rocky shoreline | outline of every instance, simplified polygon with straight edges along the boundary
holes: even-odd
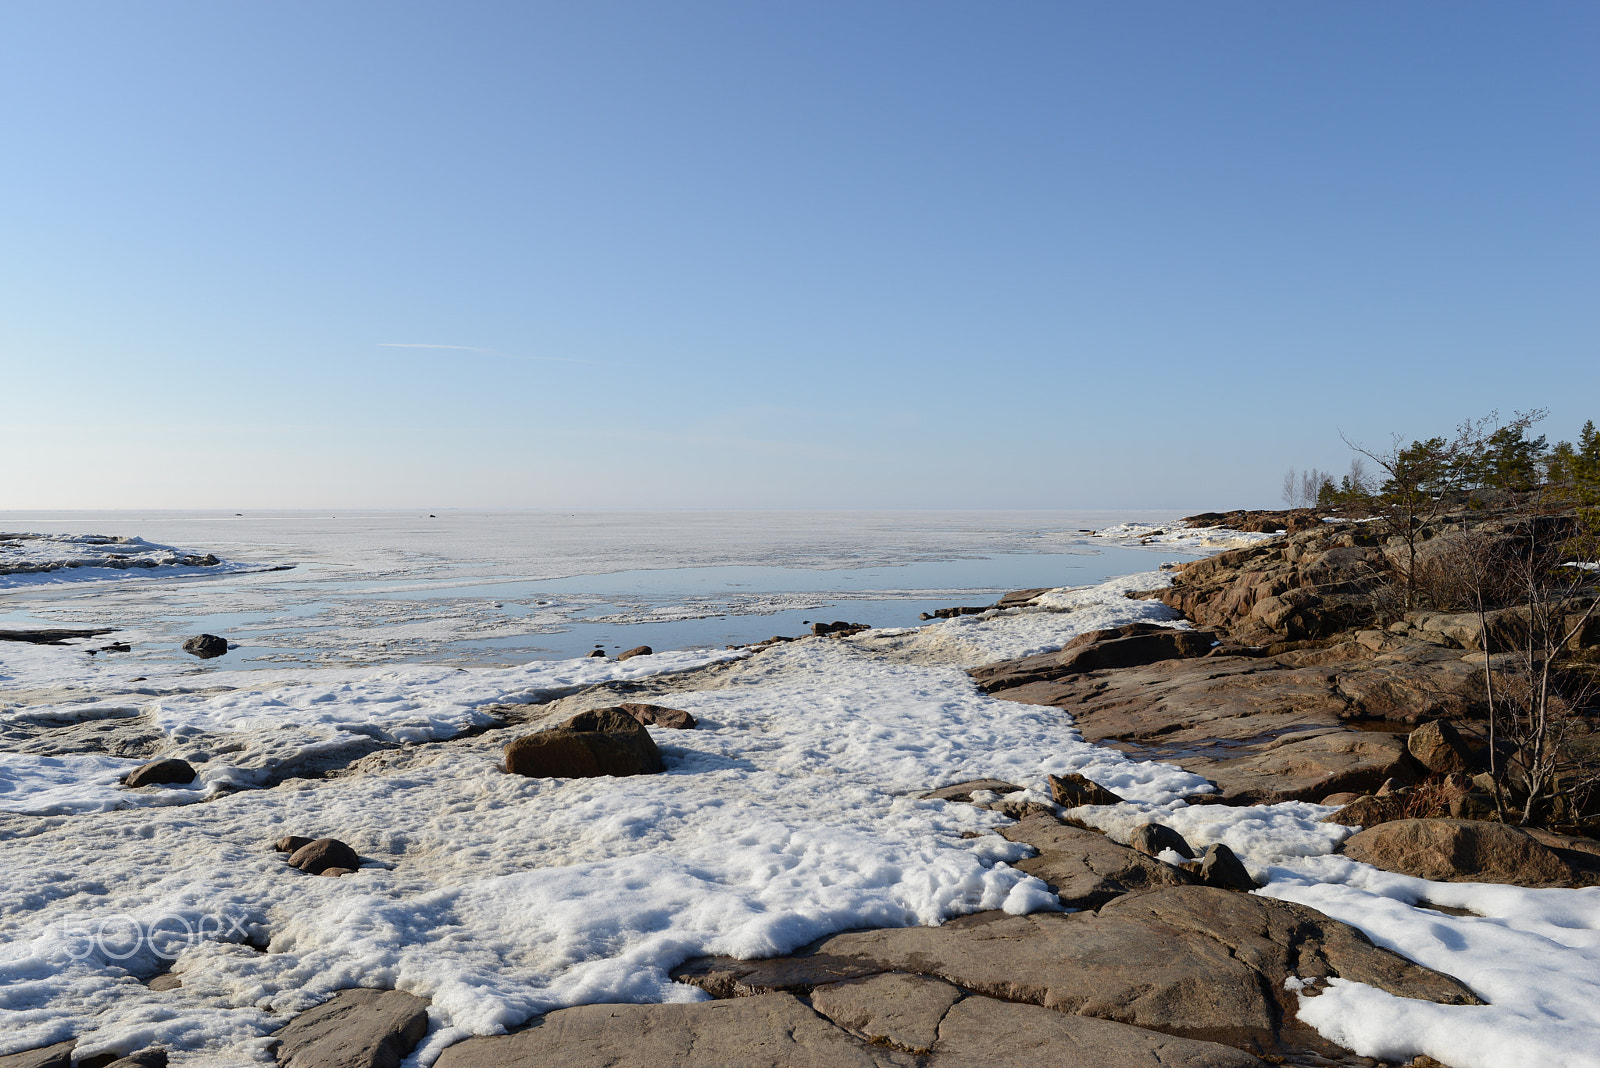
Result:
[[[1035,851],[1015,867],[1042,880],[1068,912],[978,912],[935,927],[899,927],[834,934],[789,955],[754,961],[710,956],[687,961],[671,975],[713,999],[679,1004],[595,1004],[547,1012],[504,1036],[467,1038],[445,1048],[440,1066],[891,1065],[907,1068],[963,1068],[987,1063],[1205,1066],[1439,1065],[1425,1056],[1399,1063],[1358,1056],[1302,1021],[1300,1008],[1335,981],[1358,982],[1399,997],[1457,1006],[1483,1004],[1469,985],[1376,945],[1359,930],[1306,906],[1247,893],[1257,885],[1224,845],[1197,854],[1173,829],[1146,822],[1120,842],[1095,829],[1122,799],[1083,777],[1053,780],[1050,805],[999,779],[930,786],[928,797],[994,809],[1016,820],[998,833]],[[1209,513],[1190,522],[1284,535],[1175,568],[1171,587],[1144,593],[1182,614],[1193,629],[1137,623],[1081,635],[1060,650],[982,665],[968,672],[984,694],[1071,714],[1085,740],[1189,770],[1215,785],[1190,803],[1246,806],[1301,801],[1341,806],[1327,821],[1366,828],[1343,844],[1346,857],[1423,879],[1564,887],[1600,885],[1600,844],[1585,835],[1593,815],[1574,801],[1561,828],[1521,828],[1484,820],[1483,747],[1471,729],[1483,715],[1484,645],[1516,616],[1414,610],[1387,622],[1374,615],[1385,549],[1363,525],[1299,513]],[[350,988],[294,1018],[275,1037],[277,1063],[295,1068],[399,1065],[427,1031],[427,1000],[405,992]],[[538,708],[541,723],[576,710],[569,721],[507,745],[506,770],[558,775],[513,747],[536,740],[547,750],[597,751],[584,735],[642,731],[673,709],[614,701],[674,689],[682,681],[597,687]],[[167,1062],[162,1051],[74,1059],[70,1042],[0,1058],[0,1068],[149,1068]],[[1579,628],[1574,648],[1587,657],[1600,642],[1600,625]],[[1046,590],[1012,593],[994,609],[1023,608]],[[589,775],[659,771],[656,764]],[[1439,527],[1446,538],[1472,522]]]

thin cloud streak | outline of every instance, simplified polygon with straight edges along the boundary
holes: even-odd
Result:
[[[563,362],[596,366],[628,366],[574,358],[550,356],[533,356],[506,353],[501,351],[487,348],[459,345],[419,343],[379,343],[378,347],[389,347],[409,349],[426,349],[464,351],[511,359],[551,362]]]

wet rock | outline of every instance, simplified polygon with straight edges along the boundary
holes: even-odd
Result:
[[[1076,807],[1086,805],[1109,805],[1123,803],[1124,799],[1076,772],[1063,776],[1048,775],[1048,781],[1053,801],[1064,807]]]
[[[698,725],[696,720],[689,712],[647,703],[625,702],[618,707],[640,723],[674,729],[693,729]]]
[[[316,839],[304,836],[291,835],[279,838],[274,844],[274,851],[281,852],[293,853],[305,846],[312,844]]]
[[[0,1056],[0,1068],[72,1068],[72,1052],[76,1044],[76,1039],[69,1039],[52,1045],[31,1050]]]
[[[1170,849],[1185,859],[1195,859],[1195,853],[1184,837],[1177,831],[1164,825],[1156,823],[1146,823],[1136,828],[1130,837],[1129,847],[1135,851],[1153,858],[1158,856],[1163,851]]]
[[[605,658],[606,656],[605,652],[601,649],[594,649],[585,656],[591,658]]]
[[[618,706],[580,713],[560,727],[543,731],[514,740],[504,750],[506,772],[534,777],[576,777],[621,776],[656,773],[666,770],[659,750],[642,724]]]
[[[941,926],[853,932],[822,939],[797,956],[762,961],[704,958],[686,963],[673,976],[726,998],[784,990],[805,993],[823,984],[897,971],[937,977],[974,993],[1127,1024],[1189,1038],[1265,1048],[1276,1042],[1282,1029],[1297,1029],[1294,994],[1284,988],[1284,979],[1342,977],[1407,997],[1449,1004],[1480,1004],[1465,985],[1375,946],[1358,931],[1306,907],[1208,887],[1177,886],[1117,897],[1093,913],[1010,915],[991,912],[955,919]]]
[[[988,779],[980,779],[950,785],[922,794],[921,798],[965,802],[971,802],[973,792],[987,791],[1003,795],[1021,791],[1022,787],[1002,780]]]
[[[870,1041],[914,1053],[926,1054],[938,1039],[940,1022],[961,996],[959,989],[938,980],[902,973],[888,973],[866,979],[821,986],[812,992],[812,1008],[838,1025]]]
[[[447,1048],[436,1063],[437,1068],[665,1068],[671,1066],[766,1068],[911,1068],[917,1063],[910,1055],[863,1042],[826,1020],[791,994],[773,994],[729,1001],[654,1005],[614,1004],[589,1005],[550,1012],[535,1025],[514,1035],[472,1038]]]
[[[1039,853],[1036,857],[1014,861],[1012,866],[1045,882],[1065,907],[1092,910],[1123,894],[1165,886],[1189,885],[1196,880],[1189,874],[1117,843],[1096,832],[1062,823],[1051,817],[1036,816],[999,830],[1007,840],[1027,843]]]
[[[328,868],[357,869],[360,865],[359,857],[349,845],[332,838],[322,838],[300,847],[290,855],[289,865],[313,875],[323,874]]]
[[[1422,725],[1410,733],[1407,742],[1408,752],[1429,771],[1440,774],[1458,773],[1468,771],[1472,765],[1471,753],[1465,741],[1450,723],[1443,721],[1432,721]]]
[[[1586,885],[1593,880],[1575,870],[1525,830],[1503,824],[1459,819],[1405,819],[1386,823],[1360,832],[1344,842],[1340,850],[1347,856],[1383,869],[1434,881],[1463,881],[1510,884],[1533,887]]]
[[[615,659],[620,662],[637,656],[652,655],[653,651],[652,647],[647,645],[640,645],[617,654]]]
[[[188,784],[194,782],[196,775],[195,769],[186,761],[174,758],[167,758],[149,762],[130,773],[123,781],[125,785],[131,788],[168,784]]]
[[[208,659],[222,656],[229,651],[229,644],[224,638],[210,634],[201,634],[192,637],[183,642],[182,647],[184,651],[203,659]]]
[[[286,1068],[396,1068],[426,1032],[428,1025],[427,1000],[399,991],[358,988],[341,991],[319,1006],[301,1013],[276,1033],[278,1063]]]

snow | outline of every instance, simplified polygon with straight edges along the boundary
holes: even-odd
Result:
[[[144,762],[99,755],[78,754],[51,756],[0,752],[0,812],[39,816],[92,812],[152,805],[184,804],[201,798],[196,788],[143,788],[136,791],[119,788],[120,779]]]
[[[1268,533],[1239,531],[1223,527],[1189,528],[1181,524],[1123,523],[1098,529],[1093,536],[1123,543],[1185,551],[1218,551],[1249,546],[1278,537],[1285,532]]]

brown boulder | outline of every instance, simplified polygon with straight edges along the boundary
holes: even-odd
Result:
[[[312,843],[314,839],[304,836],[293,835],[279,838],[274,844],[274,851],[281,852],[293,853],[301,848]]]
[[[623,661],[637,656],[648,655],[652,655],[653,651],[652,647],[647,645],[641,645],[619,653],[615,658],[618,661]]]
[[[1370,827],[1404,818],[1404,799],[1393,795],[1383,796],[1367,795],[1360,797],[1324,818],[1320,822],[1347,826]]]
[[[1065,776],[1051,775],[1047,777],[1053,801],[1057,804],[1068,808],[1086,805],[1109,805],[1123,803],[1124,799],[1078,773],[1070,773]]]
[[[323,838],[309,843],[295,850],[289,857],[289,865],[313,875],[321,875],[329,868],[356,869],[360,866],[359,857],[351,847],[337,839]]]
[[[188,784],[194,782],[196,775],[195,769],[185,760],[174,758],[166,758],[149,762],[136,769],[125,777],[124,784],[131,788],[168,784]]]
[[[1405,819],[1385,823],[1360,832],[1344,842],[1340,850],[1347,856],[1383,869],[1428,880],[1497,883],[1535,887],[1583,885],[1588,881],[1526,831],[1505,824],[1457,819]]]
[[[1460,773],[1469,770],[1472,765],[1471,753],[1465,741],[1450,723],[1436,720],[1423,724],[1411,732],[1407,741],[1408,752],[1429,771],[1440,774]]]
[[[427,1000],[400,991],[357,988],[338,992],[326,1002],[296,1016],[276,1033],[278,1063],[286,1068],[396,1068],[426,1032],[428,1027]]]
[[[1164,851],[1170,849],[1185,859],[1195,859],[1195,853],[1187,841],[1180,833],[1169,827],[1156,823],[1145,823],[1136,828],[1130,837],[1129,847],[1139,853],[1154,858]]]
[[[657,773],[666,770],[659,751],[643,724],[619,707],[611,707],[579,713],[562,726],[522,737],[509,743],[504,750],[506,772],[533,777],[584,777],[617,776]]]

